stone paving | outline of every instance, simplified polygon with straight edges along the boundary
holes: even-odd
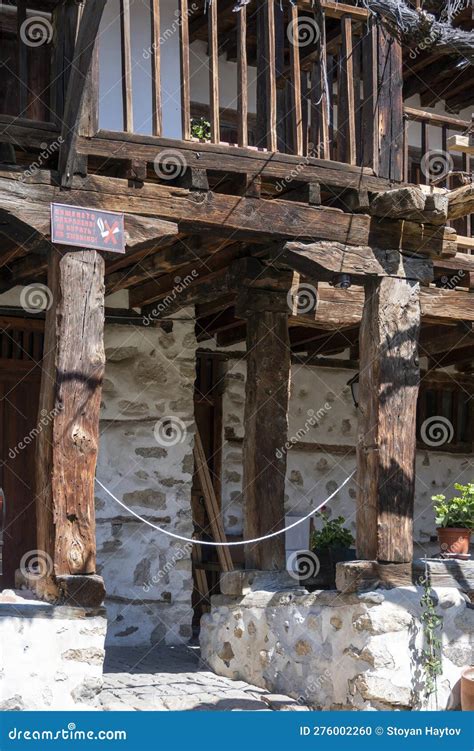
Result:
[[[200,659],[198,647],[160,647],[146,649],[126,647],[112,647],[107,650],[104,668],[104,685],[99,697],[103,710],[135,710],[139,711],[162,710],[224,710],[287,711],[308,709],[293,699],[282,695],[276,695],[242,681],[236,681],[215,675]]]

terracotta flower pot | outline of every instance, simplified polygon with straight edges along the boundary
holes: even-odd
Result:
[[[463,671],[461,678],[461,706],[463,711],[474,711],[474,667],[469,667]]]
[[[470,529],[458,528],[442,527],[444,528],[438,528],[438,537],[442,552],[447,553],[461,555],[468,555],[471,533]]]

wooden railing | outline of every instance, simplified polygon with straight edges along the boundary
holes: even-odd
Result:
[[[449,136],[466,132],[472,123],[458,118],[411,107],[405,106],[404,110],[405,118],[404,178],[406,182],[430,185],[436,187],[454,189],[470,179],[472,171],[472,160],[468,153],[460,153],[449,148]],[[460,235],[471,237],[474,224],[472,216],[467,216],[452,223],[454,227]],[[409,140],[418,142],[420,146],[410,146]]]
[[[207,106],[208,141],[303,156],[309,156],[369,167],[382,176],[401,180],[402,156],[401,137],[398,157],[394,121],[398,116],[402,135],[401,88],[397,89],[397,74],[401,82],[401,57],[397,43],[388,46],[382,32],[370,24],[366,9],[327,1],[322,3],[323,12],[318,18],[309,0],[300,0],[299,6],[267,0],[254,1],[229,17],[232,4],[226,0],[215,0],[205,9],[203,0],[191,3],[187,0],[179,0],[179,61],[181,116],[181,139],[193,140],[193,74],[190,60],[196,27],[202,30],[199,38],[207,41],[209,88],[208,102],[199,101],[199,107]],[[163,29],[160,17],[160,0],[150,0],[152,121],[150,133],[156,136],[168,136],[163,127],[163,103],[161,69]],[[130,0],[120,0],[122,77],[123,131],[134,132]],[[222,86],[219,65],[223,58],[235,62],[235,98],[225,109],[237,126],[231,128],[222,112]],[[380,131],[376,121],[379,112],[387,131],[385,146],[376,140]],[[381,80],[378,70],[385,70],[380,57],[389,60],[390,82]],[[250,102],[251,85],[256,85],[256,102]]]

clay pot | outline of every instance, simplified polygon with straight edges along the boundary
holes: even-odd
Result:
[[[469,667],[463,671],[461,678],[461,706],[463,711],[474,711],[474,667]]]
[[[442,527],[437,529],[439,542],[443,553],[447,553],[461,555],[468,555],[471,533],[470,529],[458,528]]]

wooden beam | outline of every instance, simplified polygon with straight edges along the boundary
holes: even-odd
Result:
[[[309,156],[302,160],[293,155],[280,153],[270,154],[251,148],[240,148],[222,144],[200,143],[196,150],[196,143],[136,134],[127,134],[101,130],[94,139],[80,139],[78,149],[80,153],[108,158],[129,160],[133,158],[152,163],[161,150],[172,148],[181,151],[185,162],[188,166],[223,172],[242,172],[250,175],[252,179],[257,176],[284,180],[296,168],[299,182],[318,182],[322,185],[341,189],[352,188],[376,191],[388,189],[392,185],[388,179],[375,176],[372,169]]]
[[[433,281],[433,273],[432,262],[428,259],[420,259],[405,257],[397,250],[381,250],[367,246],[358,247],[345,245],[335,242],[322,241],[311,243],[296,242],[288,243],[272,252],[270,257],[273,265],[286,265],[298,272],[315,279],[321,279],[325,271],[329,273],[329,277],[333,277],[338,274],[345,273],[360,279],[369,276],[390,276],[420,280],[427,284]]]
[[[470,184],[462,186],[448,193],[448,219],[452,220],[464,217],[474,213],[474,184],[470,183]]]
[[[36,472],[38,535],[38,548],[48,554],[53,562],[55,575],[95,574],[96,568],[94,484],[98,445],[100,400],[105,361],[103,339],[104,317],[104,259],[95,251],[88,250],[62,253],[54,247],[49,257],[48,284],[52,298],[52,304],[46,315],[45,342],[39,409],[39,417],[43,426],[46,414],[48,421],[38,436]]]
[[[330,207],[301,205],[291,201],[258,199],[214,193],[197,195],[185,188],[146,183],[137,188],[122,179],[92,175],[82,178],[76,175],[67,194],[52,183],[51,172],[39,171],[25,182],[15,180],[18,170],[0,169],[0,194],[2,211],[9,212],[34,228],[43,227],[42,235],[48,232],[50,203],[56,201],[80,206],[103,207],[106,201],[108,209],[178,221],[182,228],[194,232],[218,227],[233,235],[234,239],[285,239],[293,237],[328,240],[354,245],[371,245],[381,248],[400,248],[429,255],[453,255],[456,251],[456,232],[450,228],[423,225],[403,220],[387,220],[362,214],[352,215]]]
[[[447,146],[450,151],[454,151],[471,155],[474,155],[474,146],[471,142],[469,136],[459,135],[456,134],[448,138]]]
[[[244,539],[253,539],[283,528],[285,520],[285,478],[287,461],[285,446],[288,428],[288,407],[290,376],[290,346],[288,330],[288,310],[287,297],[284,292],[270,293],[254,289],[247,291],[239,302],[238,315],[247,319],[247,366],[245,416],[245,431],[243,452]],[[286,566],[284,536],[280,535],[265,542],[245,546],[245,568],[264,570],[284,570]]]
[[[74,166],[77,150],[77,142],[86,85],[94,52],[94,48],[106,0],[86,0],[80,22],[71,73],[69,79],[61,135],[62,140],[59,152],[58,168],[62,185],[66,187],[70,185],[74,174]]]
[[[226,543],[226,537],[223,525],[221,513],[212,481],[201,439],[200,434],[198,429],[196,429],[194,447],[194,456],[196,464],[196,469],[204,498],[207,513],[209,520],[209,524],[215,542]],[[217,554],[222,572],[232,571],[234,569],[229,547],[217,547]]]
[[[416,408],[420,376],[418,361],[418,340],[421,321],[420,292],[418,284],[404,280],[385,279],[368,282],[360,333],[359,437],[357,455],[357,482],[358,486],[357,507],[357,557],[388,562],[410,562],[413,554],[413,517],[416,441]]]

